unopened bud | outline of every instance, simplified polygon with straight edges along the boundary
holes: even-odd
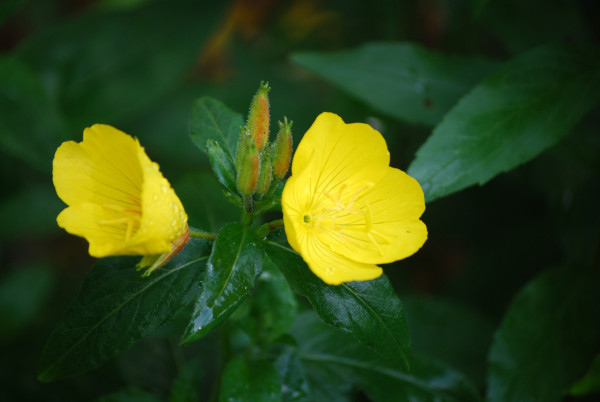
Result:
[[[252,136],[255,142],[257,150],[260,152],[263,148],[268,140],[270,119],[268,93],[270,90],[268,83],[261,81],[260,86],[255,95],[251,103],[246,129]]]
[[[284,121],[279,123],[279,131],[276,139],[273,145],[272,160],[273,175],[279,180],[283,179],[289,168],[292,149],[292,137],[291,128],[293,121],[288,123],[287,118],[284,117]]]
[[[239,193],[247,197],[251,196],[254,192],[256,188],[258,180],[260,167],[259,164],[259,155],[256,146],[252,137],[246,133],[242,132],[238,146],[236,158],[236,162],[237,178],[236,185]]]
[[[256,193],[260,196],[262,196],[268,192],[272,179],[272,170],[270,153],[268,151],[270,150],[268,146],[266,150],[261,156],[260,167],[260,171],[257,185],[256,189]]]

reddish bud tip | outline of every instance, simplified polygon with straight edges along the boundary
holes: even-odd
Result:
[[[255,95],[251,103],[246,129],[252,136],[256,144],[257,150],[260,152],[263,148],[268,140],[270,119],[269,104],[268,93],[270,90],[269,83],[261,81],[260,86]]]

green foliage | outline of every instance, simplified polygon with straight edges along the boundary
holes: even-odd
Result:
[[[280,401],[280,391],[281,387],[277,372],[271,363],[261,360],[254,361],[245,359],[241,357],[236,357],[229,362],[224,370],[219,401],[223,402],[252,401]]]
[[[407,401],[411,400],[426,401],[481,401],[476,389],[462,374],[434,361],[416,356],[411,356],[411,373],[406,373],[402,367],[364,347],[346,335],[325,325],[312,312],[300,314],[291,331],[298,342],[298,356],[312,392],[310,400],[328,400],[331,395],[333,400],[349,400],[340,396],[340,391],[349,389],[353,383],[375,401]]]
[[[191,240],[186,248],[150,278],[146,280],[134,266],[139,262],[139,257],[119,257],[103,259],[96,263],[88,276],[78,297],[67,312],[65,317],[51,336],[44,350],[42,358],[39,379],[46,382],[96,368],[105,361],[123,351],[170,320],[174,315],[197,297],[201,289],[198,284],[204,273],[211,245],[205,240]]]
[[[75,2],[6,0],[0,3],[0,181],[0,400],[197,401],[277,400],[286,401],[524,401],[595,400],[600,393],[600,305],[597,301],[600,214],[598,210],[600,53],[596,44],[598,6],[594,1],[445,0],[360,3],[344,1],[250,5],[245,2],[152,1],[146,0]],[[270,115],[294,119],[295,145],[320,111],[331,110],[348,122],[367,122],[385,135],[393,166],[406,166],[423,187],[428,203],[425,216],[430,238],[416,256],[384,267],[385,275],[376,280],[329,286],[319,280],[287,242],[282,227],[280,201],[285,179],[272,185],[265,196],[243,199],[237,192],[235,163],[239,137],[253,92],[260,81],[269,80]],[[56,216],[64,206],[51,187],[52,156],[62,141],[81,139],[82,129],[95,123],[109,123],[137,137],[171,183],[184,206],[195,235],[180,253],[146,279],[136,268],[140,256],[110,257],[91,264],[84,242],[57,228]]]
[[[474,184],[483,184],[498,174],[509,170],[531,159],[569,133],[589,109],[596,104],[600,91],[600,53],[596,47],[569,47],[558,45],[550,45],[532,50],[507,63],[480,83],[452,109],[419,150],[415,159],[408,169],[408,173],[419,181],[422,186],[428,201],[453,193]]]
[[[430,51],[417,45],[408,43],[369,43],[358,48],[330,54],[310,53],[298,53],[293,56],[293,62],[309,69],[384,114],[413,123],[432,125],[437,124],[458,99],[468,92],[470,88],[496,67],[496,63],[481,58],[449,56]]]
[[[182,339],[182,343],[189,343],[206,335],[217,325],[227,318],[252,291],[256,279],[262,268],[262,252],[259,239],[248,227],[237,224],[231,224],[224,227],[219,233],[214,243],[207,265],[206,272],[202,280],[203,288],[201,294],[197,299],[191,320]]]
[[[323,320],[353,335],[358,340],[373,348],[383,356],[391,359],[402,369],[407,370],[409,365],[408,358],[410,342],[410,337],[404,309],[400,301],[394,293],[390,283],[384,274],[379,279],[363,282],[350,282],[335,286],[325,284],[315,276],[297,253],[289,248],[274,242],[268,242],[265,246],[269,257],[284,274],[294,290],[308,299]]]
[[[572,384],[584,374],[595,350],[600,333],[600,306],[595,295],[600,278],[598,271],[581,271],[574,267],[547,270],[529,283],[513,300],[494,338],[489,357],[488,386],[487,401],[528,400],[560,401],[568,392]]]

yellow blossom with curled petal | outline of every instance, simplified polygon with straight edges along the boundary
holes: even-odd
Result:
[[[179,199],[160,171],[158,165],[150,160],[138,140],[111,126],[98,124],[84,130],[82,142],[66,141],[57,149],[53,162],[53,182],[58,195],[68,206],[57,216],[57,223],[69,233],[86,238],[89,243],[89,254],[95,257],[126,255],[158,256],[153,259],[143,258],[145,262],[157,261],[160,254],[168,254],[181,248],[189,238],[187,216]]]
[[[286,236],[290,245],[300,254],[313,272],[326,283],[334,285],[350,281],[362,281],[377,278],[383,271],[377,264],[389,263],[412,255],[423,245],[427,237],[426,225],[419,219],[425,209],[423,192],[418,182],[402,171],[389,166],[390,158],[386,143],[381,134],[366,124],[359,123],[347,124],[338,116],[332,113],[321,113],[299,143],[292,164],[292,174],[285,185],[282,196],[282,206]]]

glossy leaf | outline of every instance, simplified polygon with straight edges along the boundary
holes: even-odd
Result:
[[[266,402],[273,401],[280,401],[281,385],[279,381],[278,373],[270,362],[262,360],[246,360],[239,356],[229,361],[224,370],[219,398],[220,402],[239,402],[262,401]]]
[[[520,291],[511,304],[500,327],[496,333],[489,357],[487,400],[491,402],[500,401],[560,401],[568,392],[573,382],[584,375],[592,360],[600,333],[600,305],[597,299],[600,274],[595,271],[581,273],[573,267],[550,270],[541,274]]]
[[[140,272],[135,267],[141,257],[117,257],[101,259],[94,266],[84,283],[80,293],[67,312],[65,317],[50,337],[43,352],[39,380],[46,382],[87,371],[97,367],[108,359],[123,351],[170,320],[174,315],[198,296],[200,292],[200,284],[212,244],[205,240],[191,239],[184,249],[168,263],[148,277],[142,277]]]
[[[242,115],[234,112],[222,103],[214,99],[206,97],[198,98],[193,104],[190,115],[189,124],[189,133],[192,140],[202,151],[206,152],[207,146],[207,141],[212,140],[218,142],[221,147],[230,159],[233,166],[235,166],[235,157],[237,148],[237,144],[240,134],[240,129],[243,125]]]
[[[326,400],[330,401],[335,399],[338,395],[331,397],[309,399],[310,391],[308,381],[300,361],[296,347],[289,346],[285,346],[281,348],[276,359],[273,364],[279,374],[281,382],[281,400],[284,402],[308,402],[314,400]],[[313,390],[313,397],[316,392]]]
[[[260,241],[254,232],[249,228],[240,224],[229,224],[223,228],[216,238],[211,255],[208,261],[206,273],[202,281],[203,287],[202,292],[196,302],[193,314],[181,342],[188,343],[198,339],[206,335],[216,326],[226,319],[245,299],[249,295],[262,268],[263,252],[260,246]]]
[[[297,314],[298,308],[296,297],[282,273],[270,260],[266,260],[262,274],[258,278],[256,291],[252,298],[251,314],[257,318],[257,331],[262,340],[269,342],[284,334],[289,328]]]
[[[449,109],[482,78],[494,69],[495,63],[481,58],[450,56],[428,50],[415,44],[407,43],[369,43],[357,48],[333,53],[299,53],[292,56],[294,62],[316,73],[356,98],[365,102],[378,111],[390,116],[410,122],[431,125],[438,123]]]
[[[207,141],[206,147],[206,151],[208,155],[211,166],[219,182],[225,186],[231,193],[236,194],[236,173],[235,166],[232,160],[221,147],[217,141],[211,139]]]
[[[361,342],[371,347],[383,356],[389,358],[398,364],[399,369],[407,370],[409,366],[408,357],[410,346],[410,335],[403,307],[385,274],[375,280],[360,282],[348,282],[337,286],[327,285],[312,273],[299,254],[287,247],[268,240],[265,245],[268,256],[284,274],[294,291],[307,298],[324,321],[352,335]]]
[[[420,149],[408,170],[408,174],[418,180],[424,191],[427,202],[475,184],[483,184],[498,174],[511,169],[531,159],[569,133],[586,112],[597,102],[600,95],[600,52],[594,47],[569,47],[554,45],[534,49],[507,63],[480,83],[451,110]]]
[[[475,387],[460,373],[439,363],[417,356],[412,356],[410,373],[405,372],[391,361],[382,357],[358,343],[348,336],[325,325],[311,311],[299,315],[290,332],[299,344],[298,355],[311,385],[311,393],[315,388],[321,396],[331,385],[339,397],[338,389],[343,382],[354,385],[367,394],[371,400],[384,402],[403,401],[432,401],[457,402],[480,401],[481,397]]]

